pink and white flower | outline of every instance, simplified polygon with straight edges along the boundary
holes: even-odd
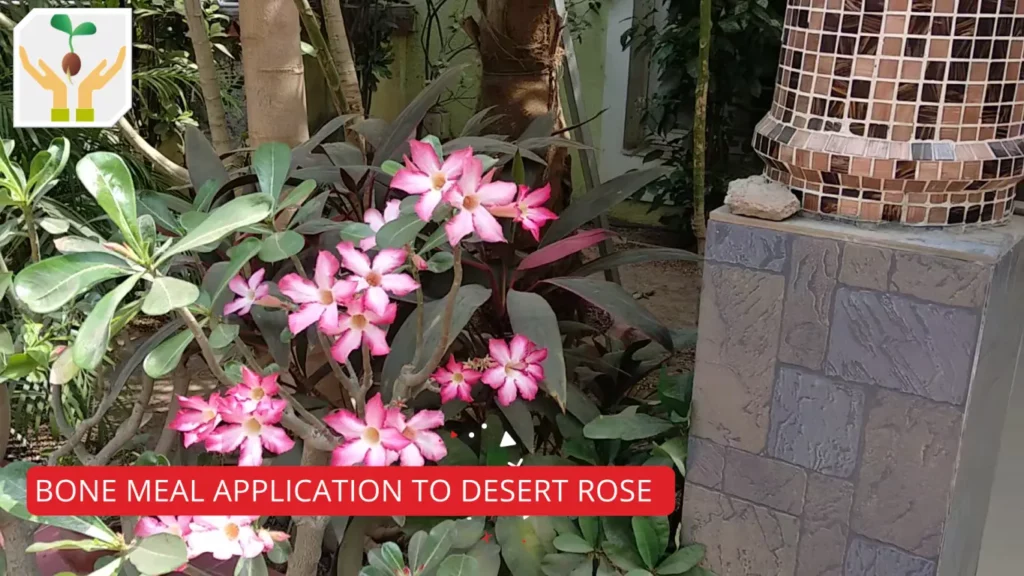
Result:
[[[447,191],[444,199],[457,209],[457,213],[444,225],[451,246],[455,246],[465,237],[474,232],[485,242],[505,242],[502,227],[489,210],[512,202],[516,194],[516,184],[509,182],[493,182],[493,170],[485,178],[482,173],[483,165],[479,160],[472,158],[466,162],[458,184]]]
[[[224,316],[236,313],[240,316],[248,314],[254,304],[269,295],[269,283],[263,281],[265,274],[265,270],[261,268],[252,274],[246,281],[242,275],[236,275],[228,284],[229,289],[239,297],[231,302],[225,304],[223,311]]]
[[[400,214],[400,200],[391,200],[386,205],[383,214],[375,208],[368,209],[364,214],[364,221],[371,229],[376,234],[385,224],[398,218]],[[360,241],[360,248],[365,251],[376,247],[375,235],[365,238]]]
[[[140,518],[135,529],[135,535],[139,538],[145,538],[156,534],[167,533],[175,535],[183,538],[187,537],[190,532],[190,524],[192,520],[192,516],[146,516]]]
[[[417,289],[419,285],[410,275],[393,273],[405,264],[407,253],[404,249],[391,248],[382,250],[374,257],[372,263],[366,254],[354,248],[353,244],[349,242],[338,243],[337,248],[345,268],[352,272],[356,292],[364,293],[367,307],[376,314],[383,316],[390,301],[387,293],[403,296]]]
[[[380,327],[392,324],[395,320],[397,312],[397,303],[387,304],[384,315],[379,315],[366,307],[365,298],[355,298],[348,304],[346,312],[339,319],[336,329],[325,333],[339,336],[331,348],[332,355],[335,360],[342,363],[346,361],[351,353],[363,343],[369,346],[371,355],[376,356],[386,355],[391,351],[387,341],[387,331]]]
[[[249,516],[195,516],[190,525],[190,532],[186,538],[190,559],[209,552],[217,560],[227,560],[237,556],[254,559],[265,551],[265,544],[252,526],[257,517]]]
[[[409,445],[411,441],[398,430],[385,424],[387,415],[379,393],[367,402],[365,412],[365,422],[349,411],[343,409],[335,411],[324,418],[325,423],[346,439],[345,443],[334,450],[332,456],[332,466],[349,466],[361,463],[368,466],[385,466],[395,461],[398,453]]]
[[[263,448],[275,454],[281,454],[294,448],[294,441],[289,437],[284,429],[274,425],[279,423],[287,404],[285,400],[266,399],[254,409],[248,409],[245,403],[239,401],[233,397],[229,397],[221,405],[220,416],[226,424],[219,427],[207,436],[205,445],[208,452],[229,453],[241,448],[238,466],[261,466],[263,459]]]
[[[279,374],[274,373],[264,377],[243,365],[242,370],[242,382],[227,391],[244,404],[248,410],[253,410],[261,402],[278,394],[280,388],[277,382]]]
[[[426,460],[437,462],[447,455],[447,449],[441,437],[431,430],[444,426],[444,415],[442,411],[428,410],[421,410],[408,419],[404,415],[399,408],[388,409],[387,424],[399,432],[411,442],[406,447],[399,451],[399,457],[402,466],[423,466]]]
[[[434,211],[446,192],[453,187],[463,171],[464,164],[473,158],[472,148],[467,148],[454,152],[442,163],[431,144],[415,140],[409,142],[412,160],[405,158],[405,167],[397,172],[391,180],[391,187],[413,195],[422,195],[416,206],[416,214],[424,221],[430,221]]]
[[[224,399],[217,393],[213,393],[207,401],[198,396],[190,397],[178,396],[179,408],[175,417],[169,425],[169,428],[182,432],[184,445],[188,447],[200,441],[204,441],[210,433],[214,431],[217,426],[221,422],[220,409]]]
[[[322,251],[318,255],[313,282],[293,273],[285,276],[278,282],[281,292],[300,305],[299,311],[291,314],[288,319],[289,328],[293,334],[298,334],[314,323],[319,321],[319,327],[323,332],[336,327],[338,319],[338,305],[343,303],[354,294],[356,287],[354,283],[346,280],[338,280],[335,276],[339,269],[339,262],[330,252]]]
[[[482,373],[465,367],[463,363],[455,360],[453,354],[445,367],[439,367],[431,377],[440,384],[440,394],[442,404],[457,398],[467,402],[472,402],[471,389],[482,377]]]
[[[544,379],[544,370],[541,364],[548,356],[547,348],[537,348],[534,343],[522,335],[515,335],[509,344],[500,339],[490,339],[489,344],[490,357],[496,363],[484,373],[481,380],[498,391],[498,403],[508,407],[519,396],[526,400],[531,400],[536,397],[539,382]]]
[[[533,236],[535,240],[540,241],[540,230],[548,220],[556,220],[559,216],[543,206],[550,198],[550,184],[532,191],[526,186],[520,186],[517,197],[514,203],[492,209],[491,213],[495,216],[512,218]]]

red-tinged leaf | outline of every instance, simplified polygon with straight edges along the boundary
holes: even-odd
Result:
[[[555,262],[615,236],[613,232],[603,229],[595,229],[581,232],[548,245],[535,251],[521,261],[517,269],[523,271],[540,267]]]

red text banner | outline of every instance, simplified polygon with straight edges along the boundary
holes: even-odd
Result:
[[[257,515],[394,516],[663,516],[671,513],[675,505],[675,474],[671,468],[660,466],[624,467],[386,467],[39,467],[28,470],[28,511],[36,515]]]

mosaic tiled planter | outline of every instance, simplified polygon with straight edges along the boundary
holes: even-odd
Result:
[[[786,13],[783,43],[772,109],[757,127],[753,146],[766,163],[766,175],[790,187],[801,198],[804,212],[867,222],[895,222],[913,226],[984,225],[1005,222],[1012,214],[1014,187],[1024,176],[1024,0],[790,0]]]

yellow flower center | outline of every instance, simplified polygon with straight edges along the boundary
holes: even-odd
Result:
[[[475,195],[466,195],[463,199],[462,204],[464,209],[470,211],[474,210],[481,204]]]
[[[248,418],[243,425],[243,429],[247,435],[252,436],[259,435],[261,431],[262,427],[261,423],[257,419],[253,418]]]
[[[463,382],[464,381],[464,377],[462,373],[457,372],[452,374],[452,381],[455,383],[459,384]]]
[[[233,523],[229,523],[224,526],[223,531],[229,540],[235,540],[239,537],[240,533],[240,528],[237,524]]]
[[[522,370],[526,367],[523,363],[519,362],[511,362],[505,365],[505,369],[506,375],[512,375],[513,372]]]
[[[252,389],[250,393],[250,398],[259,401],[265,397],[266,393],[261,387],[257,387]]]
[[[371,444],[375,445],[379,443],[380,439],[380,434],[377,428],[369,427],[364,430],[363,435],[363,440]]]
[[[332,290],[322,289],[320,292],[320,303],[324,305],[328,305],[334,302],[334,296]]]
[[[372,271],[364,277],[369,286],[374,287],[380,286],[382,279],[382,275],[376,271]]]
[[[431,178],[431,182],[434,189],[440,190],[444,187],[447,182],[447,178],[445,174],[441,172],[436,172]]]
[[[206,421],[210,421],[214,419],[216,417],[216,413],[213,409],[209,408],[208,408],[203,411],[203,416]]]
[[[351,317],[350,322],[351,327],[355,329],[360,330],[364,329],[367,325],[369,323],[365,316],[361,314],[356,314]]]
[[[417,434],[416,430],[410,427],[407,427],[403,430],[402,435],[409,440],[414,440]]]

